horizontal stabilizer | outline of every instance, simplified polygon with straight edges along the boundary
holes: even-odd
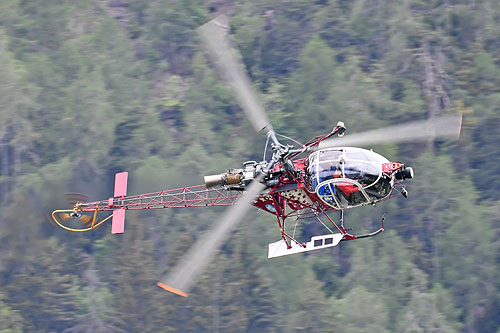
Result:
[[[269,244],[268,258],[272,258],[282,256],[299,253],[320,249],[336,246],[341,241],[344,236],[343,234],[338,233],[336,234],[330,234],[312,237],[310,242],[305,243],[305,247],[302,246],[293,242],[291,244],[291,248],[288,250],[287,245],[284,240]]]

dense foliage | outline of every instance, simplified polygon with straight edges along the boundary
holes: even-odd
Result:
[[[493,0],[273,0],[198,0],[2,0],[0,6],[0,332],[85,332],[234,331],[445,332],[500,332],[500,259],[499,255],[500,125],[500,2]],[[52,225],[47,217],[52,209],[67,207],[63,192],[83,192],[96,201],[110,195],[114,171],[128,170],[133,194],[202,183],[202,176],[241,166],[242,161],[261,159],[263,139],[256,135],[227,87],[221,82],[201,49],[194,29],[222,12],[231,17],[231,33],[277,131],[302,141],[329,130],[340,119],[351,132],[448,113],[463,112],[464,126],[461,141],[372,147],[391,159],[413,165],[417,176],[408,186],[410,197],[348,212],[346,218],[357,231],[374,225],[387,212],[386,232],[373,239],[343,243],[334,249],[312,254],[266,260],[267,244],[280,238],[272,216],[257,212],[249,216],[225,246],[188,299],[166,294],[154,283],[221,214],[219,209],[177,210],[127,214],[125,235],[111,236],[106,227],[87,234],[70,233]]]

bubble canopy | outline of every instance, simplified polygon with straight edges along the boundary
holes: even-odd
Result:
[[[337,209],[345,209],[373,203],[381,200],[390,195],[393,185],[393,180],[382,172],[382,165],[389,162],[386,158],[370,150],[359,148],[347,147],[320,150],[313,153],[308,157],[307,178],[307,189],[311,192],[316,193],[321,200],[326,204]]]

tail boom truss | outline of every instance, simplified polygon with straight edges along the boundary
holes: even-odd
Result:
[[[223,206],[229,206],[234,204],[241,195],[240,191],[228,191],[223,188],[213,188],[207,189],[203,184],[194,186],[157,192],[126,197],[115,197],[107,200],[78,204],[77,205],[81,211],[90,212],[97,209],[100,211],[114,211],[120,209],[130,210],[153,209],[175,208],[198,207]]]
[[[116,173],[115,180],[114,196],[106,200],[84,203],[76,203],[72,209],[66,210],[56,210],[52,212],[52,217],[55,223],[66,230],[80,232],[92,230],[112,218],[112,234],[120,234],[124,232],[125,211],[130,210],[199,207],[228,206],[233,205],[242,194],[240,191],[236,191],[223,188],[208,188],[204,185],[199,185],[174,189],[151,193],[131,196],[126,196],[128,172]],[[81,228],[72,228],[67,226],[61,221],[70,217],[79,218],[83,213],[93,213],[93,218],[89,227]],[[97,212],[111,212],[112,214],[99,221],[97,218]]]

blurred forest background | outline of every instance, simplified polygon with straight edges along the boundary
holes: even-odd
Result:
[[[164,331],[279,332],[428,332],[500,332],[500,202],[500,2],[493,0],[111,0],[1,0],[0,14],[0,332],[160,332]],[[230,17],[231,35],[277,131],[302,141],[329,131],[340,120],[345,122],[349,133],[456,112],[465,114],[461,141],[377,146],[374,151],[413,167],[417,177],[407,183],[410,196],[347,212],[346,220],[356,233],[376,226],[383,213],[387,213],[386,232],[372,239],[342,243],[334,249],[267,260],[267,244],[280,239],[274,217],[254,211],[226,244],[188,299],[172,295],[154,285],[168,268],[224,211],[216,208],[127,213],[125,235],[110,236],[109,225],[85,234],[63,231],[47,219],[53,209],[68,208],[64,192],[87,193],[92,201],[111,197],[115,171],[129,171],[130,195],[203,183],[202,176],[240,167],[244,160],[260,160],[265,137],[257,135],[201,49],[195,29],[222,12]]]

